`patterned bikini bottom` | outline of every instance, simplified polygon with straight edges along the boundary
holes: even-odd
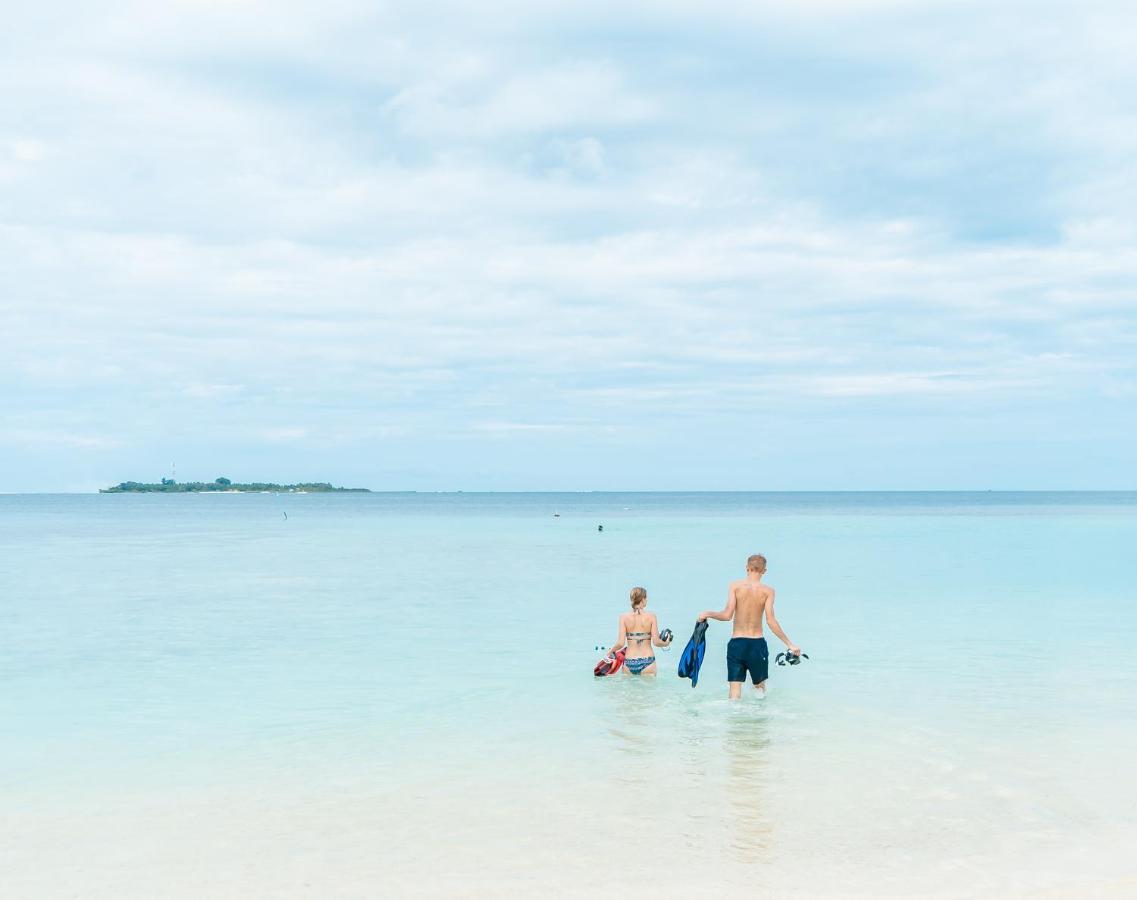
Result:
[[[645,669],[655,663],[655,656],[650,657],[630,659],[625,659],[624,664],[625,668],[633,675],[639,675]]]

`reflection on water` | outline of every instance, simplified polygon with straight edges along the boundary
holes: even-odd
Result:
[[[617,803],[636,819],[645,818],[644,813],[654,808],[654,799],[660,789],[654,763],[659,750],[658,726],[652,721],[653,714],[658,715],[658,686],[654,677],[620,675],[611,678],[614,683],[603,686],[609,687],[607,721],[615,767],[610,779]]]
[[[610,752],[599,760],[593,777],[611,788],[622,804],[651,815],[689,850],[710,858],[748,867],[770,862],[776,812],[768,785],[776,765],[771,759],[773,718],[765,702],[749,697],[734,703],[713,692],[719,685],[709,685],[695,691],[653,679],[616,678],[596,686]]]
[[[658,737],[653,728],[652,713],[658,715],[658,692],[654,676],[626,676],[618,673],[607,692],[610,707],[607,719],[608,729],[613,739],[613,748],[626,764],[621,770],[630,773],[637,773],[636,764],[651,759],[654,754],[653,744]]]
[[[730,845],[737,853],[741,862],[761,862],[767,859],[775,811],[770,808],[767,785],[771,747],[769,718],[763,712],[752,707],[756,700],[735,702],[724,719],[725,732],[722,744],[725,758],[728,780],[725,793],[731,807]]]

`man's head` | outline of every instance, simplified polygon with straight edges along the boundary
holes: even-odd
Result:
[[[766,558],[759,554],[754,554],[749,557],[747,561],[747,572],[750,573],[752,572],[760,575],[766,573],[767,563]]]

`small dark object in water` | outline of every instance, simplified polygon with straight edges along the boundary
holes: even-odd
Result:
[[[792,665],[791,666],[799,665],[802,659],[809,659],[808,654],[802,653],[798,655],[786,652],[779,652],[775,659],[778,666]]]
[[[598,532],[603,532],[604,528],[602,524],[598,525]]]

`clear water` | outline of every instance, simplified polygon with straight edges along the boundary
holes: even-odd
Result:
[[[1137,670],[1132,549],[1137,543],[1137,494],[492,494],[0,496],[0,868],[12,896],[493,896],[537,890],[573,897],[638,884],[663,897],[719,888],[794,890],[805,896],[1125,895],[1137,885],[1137,777]],[[784,627],[812,658],[797,669],[774,668],[769,698],[725,701],[725,626],[713,622],[700,686],[676,678],[677,659],[699,609],[720,605],[750,552],[766,553]],[[592,679],[591,670],[637,583],[677,638],[656,679]]]

